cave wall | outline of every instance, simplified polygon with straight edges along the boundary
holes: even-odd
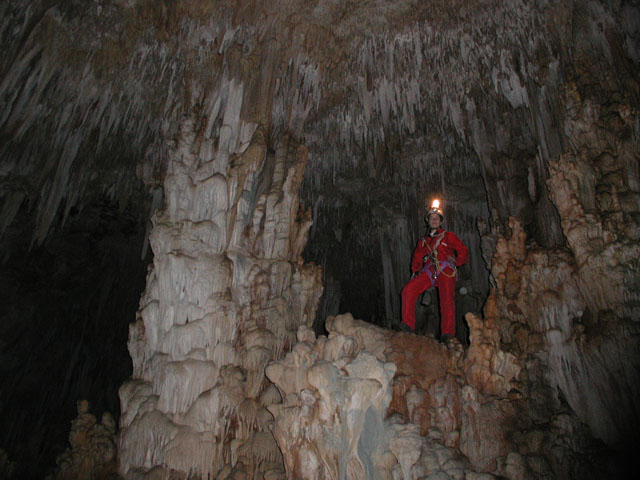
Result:
[[[0,403],[1,433],[0,442],[17,478],[42,478],[66,447],[70,424],[76,413],[76,401],[87,398],[95,415],[111,412],[118,419],[120,407],[117,389],[131,374],[131,360],[126,349],[127,327],[139,303],[150,258],[145,251],[148,217],[154,208],[154,192],[136,178],[136,161],[153,151],[153,139],[161,122],[150,122],[142,104],[133,107],[131,82],[108,75],[110,51],[108,46],[122,31],[122,23],[99,38],[92,33],[105,27],[102,21],[116,5],[107,3],[7,1],[0,6],[2,57],[0,61],[0,159],[0,224],[2,255],[0,274],[2,293],[0,338],[3,387]]]

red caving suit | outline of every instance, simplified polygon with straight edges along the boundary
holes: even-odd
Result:
[[[418,296],[428,289],[434,286],[438,288],[441,314],[441,335],[448,334],[454,336],[456,323],[454,298],[457,273],[454,265],[463,266],[469,259],[468,249],[455,234],[438,228],[433,236],[427,235],[419,240],[413,254],[411,265],[411,270],[414,275],[404,286],[401,293],[402,299],[402,321],[410,327],[415,330],[415,306]],[[432,254],[435,247],[437,251],[437,263],[430,257],[423,263],[423,258]],[[440,271],[436,272],[438,266],[440,267]],[[455,265],[451,260],[455,258]]]

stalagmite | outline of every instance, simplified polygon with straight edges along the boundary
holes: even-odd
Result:
[[[217,150],[236,157],[231,168],[202,177],[200,173],[208,161],[220,164],[220,155],[203,159],[194,145],[201,142],[193,128],[201,119],[196,115],[184,119],[165,182],[165,207],[156,213],[150,239],[155,258],[136,324],[131,327],[130,350],[134,364],[133,379],[120,389],[123,408],[120,439],[120,472],[127,477],[154,472],[159,465],[167,472],[178,471],[204,477],[216,475],[227,465],[252,475],[278,464],[280,454],[267,428],[271,422],[263,409],[275,401],[264,376],[264,366],[271,360],[277,360],[288,349],[298,325],[310,325],[321,291],[318,268],[301,263],[302,236],[308,230],[309,220],[298,218],[298,191],[307,153],[284,137],[278,147],[271,178],[255,152],[265,152],[264,137],[256,133],[250,144],[241,143],[246,125],[238,120],[243,87],[232,82],[227,104],[219,113],[228,129]],[[247,242],[248,231],[254,239]]]
[[[116,424],[111,414],[107,412],[103,415],[100,423],[89,411],[89,402],[83,400],[78,402],[77,407],[78,416],[72,421],[71,430],[69,436],[69,448],[57,458],[57,468],[54,474],[47,478],[54,478],[58,480],[106,477],[115,473],[117,467],[116,462]],[[7,473],[6,479],[13,477]]]

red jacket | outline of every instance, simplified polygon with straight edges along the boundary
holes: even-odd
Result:
[[[437,256],[438,262],[446,261],[455,258],[455,264],[459,267],[465,264],[468,260],[469,255],[468,249],[458,237],[453,233],[442,229],[438,229],[433,237],[428,235],[419,239],[413,254],[411,265],[411,270],[414,274],[422,269],[424,257],[431,254],[439,238],[442,238],[437,248]]]

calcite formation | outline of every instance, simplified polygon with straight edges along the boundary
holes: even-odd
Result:
[[[68,440],[69,447],[57,460],[57,467],[55,473],[46,478],[53,480],[67,480],[108,478],[116,475],[117,467],[116,436],[116,423],[111,414],[107,412],[103,414],[100,423],[96,419],[95,415],[91,414],[89,402],[85,400],[80,400],[77,405],[78,416],[72,421]],[[12,478],[8,474],[6,478]]]
[[[507,392],[507,398],[521,398],[523,403],[520,408],[533,422],[551,425],[554,431],[573,439],[569,445],[575,449],[592,435],[623,451],[636,441],[635,427],[638,409],[638,371],[634,366],[640,365],[637,320],[624,314],[627,306],[620,298],[633,299],[634,293],[625,293],[631,285],[619,282],[621,277],[611,274],[618,262],[601,254],[582,261],[580,249],[546,249],[527,243],[527,236],[517,220],[510,219],[509,234],[498,240],[493,259],[492,273],[497,284],[486,303],[483,333],[508,353],[501,354],[502,359],[509,359],[507,370],[519,376]],[[546,446],[547,455],[557,459],[557,476],[572,478],[579,473],[568,463],[576,452],[552,452],[559,445]],[[623,256],[636,254],[638,245],[622,241],[612,246],[612,250]],[[559,189],[554,189],[559,211],[564,216],[565,208],[577,208],[575,199],[566,204]],[[598,275],[602,283],[595,284],[587,291],[582,288],[585,275]],[[520,453],[530,452],[530,440],[525,440],[528,435],[517,436]],[[622,460],[615,461],[620,472],[625,471],[633,462],[623,454]],[[478,378],[477,362],[471,362],[469,371]],[[594,234],[588,243],[602,243],[602,237]],[[574,217],[579,230],[586,234],[580,217]],[[479,380],[490,379],[491,375],[480,370]],[[549,182],[560,182],[561,175],[555,172]],[[539,445],[545,434],[538,432],[534,444]],[[568,236],[581,236],[570,226],[567,230]],[[466,315],[471,326],[480,319]],[[472,334],[470,353],[477,348]],[[583,475],[608,475],[584,471]]]
[[[279,389],[284,402],[269,407],[275,418],[274,433],[284,457],[288,478],[376,479],[415,478],[438,473],[473,478],[473,470],[460,454],[442,438],[451,426],[446,423],[448,403],[460,390],[451,391],[441,387],[447,376],[445,348],[431,339],[402,336],[414,342],[414,348],[400,353],[394,349],[400,346],[395,334],[372,326],[347,314],[327,319],[328,336],[316,337],[313,332],[301,326],[298,332],[299,341],[282,361],[271,363],[267,368],[267,376]],[[397,391],[396,384],[414,389],[407,396],[403,414],[388,415],[393,400],[401,402],[404,392]],[[403,375],[397,375],[403,366],[390,362],[390,358],[414,363],[412,382],[403,381]],[[443,359],[432,367],[420,357],[421,350],[426,350],[434,358]],[[425,421],[430,434],[421,436],[420,428]],[[432,394],[420,395],[415,392],[423,387]],[[424,417],[418,413],[419,408],[427,412]],[[421,379],[423,372],[429,378]]]
[[[122,413],[119,449],[120,472],[128,478],[155,474],[159,469],[206,478],[216,474],[222,479],[240,472],[252,476],[283,468],[280,453],[268,428],[272,420],[266,408],[280,399],[263,375],[266,363],[281,358],[294,342],[299,325],[310,325],[322,290],[319,267],[302,263],[301,253],[311,221],[298,202],[298,191],[307,155],[305,148],[286,136],[281,137],[270,154],[264,132],[255,124],[245,123],[239,119],[242,86],[231,84],[225,105],[218,111],[223,124],[216,152],[204,147],[212,141],[210,130],[200,128],[217,120],[197,115],[196,102],[220,103],[220,97],[194,99],[194,113],[184,119],[172,152],[164,186],[164,207],[154,215],[150,240],[154,258],[136,322],[130,328],[129,346],[134,366],[133,378],[121,388]]]
[[[596,437],[619,447],[637,441],[637,421],[640,410],[640,374],[636,366],[640,364],[638,288],[640,282],[638,216],[640,209],[640,188],[638,182],[639,145],[626,134],[633,128],[628,101],[619,96],[620,102],[604,106],[581,96],[575,85],[569,85],[566,92],[568,113],[564,128],[573,143],[572,151],[550,162],[547,187],[561,221],[562,231],[566,239],[566,248],[544,249],[528,236],[519,220],[511,218],[502,234],[497,234],[491,272],[498,285],[485,306],[485,322],[495,326],[501,342],[521,359],[537,357],[531,364],[542,362],[548,382],[563,397]],[[540,373],[528,376],[531,382]]]
[[[457,341],[444,345],[431,338],[392,332],[355,319],[349,313],[327,319],[328,336],[318,336],[302,325],[298,331],[298,342],[282,360],[271,363],[266,370],[267,377],[278,387],[282,401],[268,407],[274,416],[273,433],[282,452],[288,478],[341,478],[360,479],[461,478],[488,479],[497,476],[515,479],[598,477],[610,474],[593,438],[575,413],[559,404],[551,386],[535,385],[534,381],[545,382],[544,378],[530,379],[531,390],[523,388],[522,382],[536,371],[528,357],[518,357],[505,350],[497,327],[471,314],[467,315],[472,335],[472,346],[465,350]],[[543,400],[537,408],[527,405]],[[541,391],[549,397],[540,400]]]

